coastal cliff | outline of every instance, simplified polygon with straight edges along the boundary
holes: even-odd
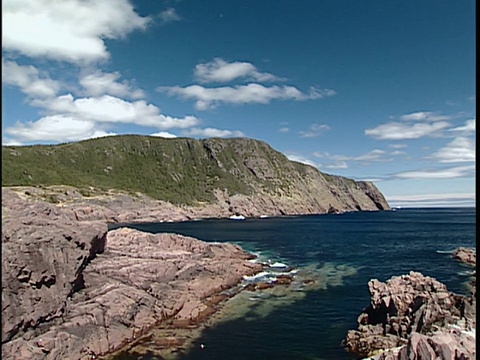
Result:
[[[370,182],[356,181],[343,177],[325,174],[310,166],[289,160],[264,142],[245,138],[196,140],[187,138],[165,139],[155,137],[126,135],[109,137],[51,146],[2,146],[2,185],[10,187],[31,187],[42,188],[61,185],[73,187],[83,198],[82,202],[88,205],[101,206],[111,209],[111,204],[115,202],[131,214],[140,211],[138,218],[148,217],[153,221],[158,221],[153,214],[156,209],[164,208],[167,203],[185,219],[192,217],[227,217],[233,215],[253,216],[337,213],[352,211],[390,210],[389,206],[381,192]],[[43,200],[61,201],[62,196],[54,196]],[[131,204],[141,204],[142,209],[148,208],[148,214]],[[80,196],[71,197],[67,196],[67,200],[78,201]],[[127,221],[136,221],[135,216],[131,216]]]
[[[149,234],[123,228],[106,232],[108,223],[181,221],[202,218],[223,218],[235,215],[250,217],[386,210],[390,209],[382,194],[373,184],[325,174],[310,166],[291,161],[263,142],[249,139],[164,139],[142,136],[119,136],[51,146],[2,146],[2,290],[2,359],[89,359],[110,354],[133,342],[160,324],[180,328],[195,326],[213,313],[219,305],[244,278],[259,273],[266,265],[250,262],[252,256],[235,245],[208,243],[175,234]],[[180,345],[178,338],[163,337],[166,348]],[[289,275],[277,279],[278,286],[287,286],[291,280]],[[313,286],[313,279],[305,279],[302,286]]]
[[[125,228],[109,231],[105,222],[76,220],[71,209],[39,201],[24,200],[11,191],[2,190],[2,359],[91,359],[111,353],[130,343],[160,323],[182,328],[193,326],[214,312],[217,304],[228,297],[220,292],[236,285],[246,276],[259,272],[264,266],[248,261],[254,256],[231,244],[208,243],[192,238],[174,234],[151,234]]]

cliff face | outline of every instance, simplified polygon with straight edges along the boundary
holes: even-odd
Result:
[[[105,190],[114,189],[126,191],[132,195],[142,193],[154,200],[161,200],[180,205],[188,205],[200,213],[221,216],[238,213],[246,216],[292,214],[305,214],[367,210],[386,210],[391,209],[380,191],[371,182],[358,182],[342,177],[324,174],[310,166],[291,161],[264,142],[245,138],[196,140],[183,138],[170,139],[142,136],[117,136],[53,146],[2,147],[2,186],[70,185],[79,188],[82,194],[88,193],[90,187]]]
[[[29,201],[4,188],[2,194],[2,359],[94,359],[122,348],[160,323],[181,327],[194,326],[215,311],[216,305],[227,297],[218,293],[239,283],[245,275],[253,275],[264,267],[248,261],[252,256],[233,244],[207,243],[191,238],[174,234],[151,234],[123,228],[107,232],[107,226],[105,222],[76,220],[73,208],[58,206],[41,201]]]

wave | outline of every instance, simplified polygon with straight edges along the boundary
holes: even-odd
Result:
[[[442,254],[451,254],[455,251],[453,250],[436,250],[437,253]]]
[[[271,273],[263,271],[264,272],[261,272],[251,276],[245,275],[243,277],[244,280],[251,281],[266,277],[270,275],[271,275]]]
[[[269,265],[270,267],[275,268],[286,268],[289,266],[285,264],[280,262],[274,262],[274,263]]]
[[[476,270],[470,270],[468,271],[464,271],[458,272],[458,275],[463,276],[472,276],[476,274]]]

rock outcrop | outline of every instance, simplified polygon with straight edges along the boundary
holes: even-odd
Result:
[[[72,208],[59,207],[40,201],[33,202],[24,200],[13,192],[3,191],[2,204],[2,359],[91,359],[114,351],[137,338],[161,322],[169,322],[178,327],[193,326],[215,311],[218,302],[226,297],[216,295],[240,282],[244,275],[251,275],[261,270],[264,266],[248,261],[252,256],[233,244],[207,243],[191,238],[173,234],[150,234],[124,228],[107,232],[107,223],[96,221],[77,221]]]
[[[72,294],[83,286],[83,271],[87,265],[97,254],[103,252],[106,242],[107,224],[99,222],[80,223],[71,221],[61,210],[50,204],[37,202],[32,204],[16,201],[11,208],[2,207],[2,343],[8,342],[20,334],[36,329],[44,323],[63,317],[66,310],[66,301]]]
[[[432,278],[417,272],[411,272],[407,275],[393,277],[384,283],[374,279],[368,283],[371,299],[371,303],[358,318],[358,330],[350,330],[347,334],[344,344],[346,350],[363,357],[374,356],[376,360],[413,359],[475,359],[476,294],[474,285],[469,296],[458,295],[448,291],[445,285]],[[454,253],[454,257],[463,259],[468,264],[475,264],[475,257],[469,249],[460,249]]]
[[[454,251],[452,255],[454,259],[455,259],[467,265],[476,267],[476,251],[475,249],[460,247]]]

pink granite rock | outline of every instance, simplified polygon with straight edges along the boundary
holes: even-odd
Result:
[[[442,351],[446,354],[460,352],[471,354],[474,349],[467,332],[475,327],[475,296],[468,297],[454,294],[448,291],[445,285],[432,278],[416,272],[411,272],[407,275],[393,277],[384,283],[377,280],[371,280],[368,284],[371,297],[371,303],[358,318],[358,330],[352,330],[348,331],[344,344],[347,350],[360,356],[365,357],[393,348],[402,347],[401,351],[389,351],[380,359],[438,359],[438,353]],[[462,331],[458,332],[450,331],[452,325],[459,326]]]
[[[240,282],[244,275],[251,275],[261,270],[263,265],[248,262],[252,256],[236,245],[204,242],[188,237],[172,234],[150,234],[126,228],[122,228],[108,232],[106,223],[95,221],[79,221],[93,214],[96,219],[99,212],[78,209],[76,217],[72,207],[61,207],[41,201],[29,201],[7,191],[2,201],[2,359],[89,359],[118,350],[163,321],[193,327],[215,311],[218,301],[209,299]]]

